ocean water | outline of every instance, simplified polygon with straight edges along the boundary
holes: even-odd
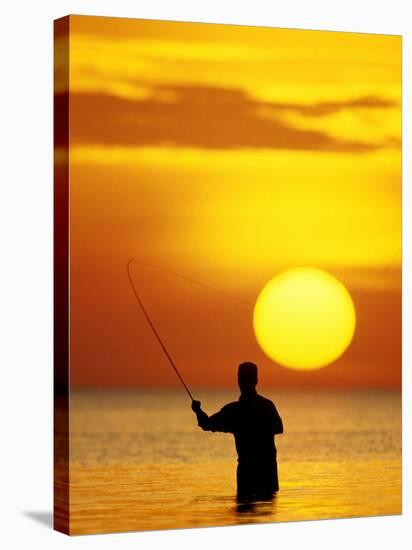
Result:
[[[236,497],[236,455],[233,436],[229,434],[203,432],[198,427],[187,396],[181,389],[171,390],[74,390],[71,396],[70,431],[70,492],[71,532],[75,534],[196,527],[398,514],[402,513],[401,468],[401,391],[264,391],[260,392],[275,402],[283,421],[285,433],[276,437],[280,491],[271,501],[237,502]],[[207,413],[213,413],[226,403],[238,398],[238,393],[213,389],[193,391]]]

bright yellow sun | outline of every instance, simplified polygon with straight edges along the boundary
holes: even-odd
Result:
[[[284,272],[270,280],[259,294],[254,309],[253,322],[256,338],[263,351],[273,360],[282,365],[293,369],[304,370],[316,369],[326,366],[341,356],[350,344],[354,334],[356,322],[356,315],[353,301],[345,286],[334,277],[321,270],[310,268],[295,268]]]

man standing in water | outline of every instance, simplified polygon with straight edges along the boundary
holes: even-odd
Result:
[[[282,421],[273,402],[257,394],[256,387],[258,381],[257,367],[254,363],[244,362],[238,367],[238,382],[241,394],[238,401],[227,404],[218,412],[209,417],[201,408],[201,403],[197,401],[192,401],[192,409],[196,414],[199,426],[206,431],[233,433],[238,455],[237,480],[237,490],[238,498],[266,498],[271,496],[279,490],[277,468],[276,451],[274,436],[283,433]]]

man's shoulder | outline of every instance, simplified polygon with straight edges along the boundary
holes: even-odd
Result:
[[[221,411],[227,412],[231,412],[237,410],[239,406],[239,401],[234,401],[227,404],[222,407]]]
[[[259,394],[257,396],[259,401],[262,405],[263,406],[269,408],[275,408],[274,402],[269,399]]]

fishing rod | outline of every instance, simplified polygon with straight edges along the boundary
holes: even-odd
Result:
[[[136,289],[131,276],[130,269],[130,265],[134,260],[133,258],[128,261],[127,266],[127,272],[130,283],[137,301],[144,314],[147,321],[160,345],[171,365],[178,377],[186,391],[192,401],[195,401],[190,391],[179,372],[175,364],[162,340],[151,320]]]

